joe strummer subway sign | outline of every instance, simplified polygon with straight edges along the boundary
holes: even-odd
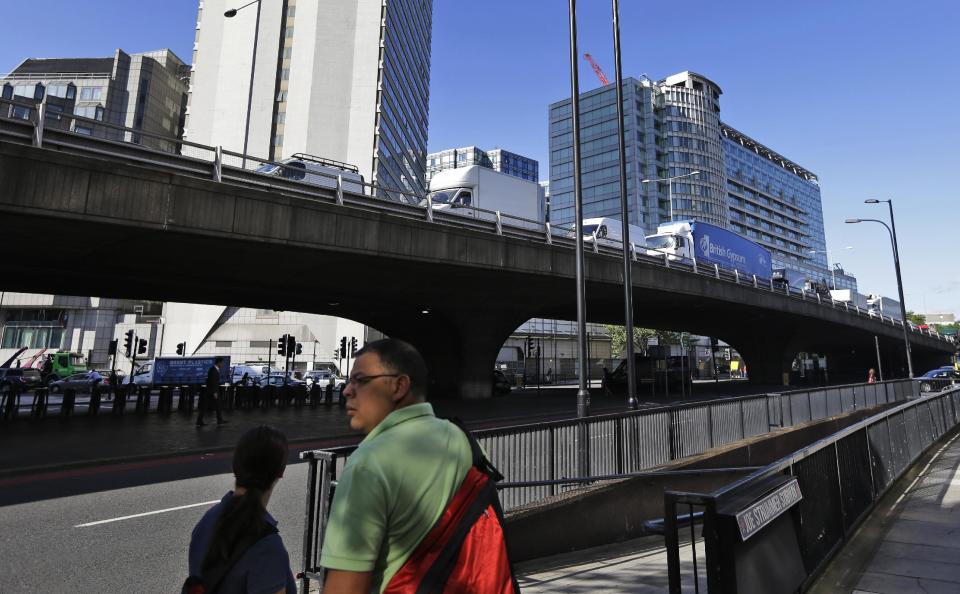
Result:
[[[742,540],[745,541],[801,500],[802,496],[798,482],[795,478],[738,512],[736,516]]]

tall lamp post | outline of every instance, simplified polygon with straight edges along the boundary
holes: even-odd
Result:
[[[828,260],[828,265],[831,269],[832,281],[832,289],[835,290],[837,289],[836,284],[835,271],[835,267],[831,264],[830,260],[832,260],[831,253],[829,250],[809,250],[809,254],[823,254],[827,256]],[[844,246],[846,247],[843,249],[850,250],[854,248],[851,246]]]
[[[255,69],[261,9],[261,0],[255,0],[235,9],[230,9],[224,12],[225,18],[232,18],[241,10],[253,4],[257,4],[257,7],[251,64],[251,72],[250,76],[247,107],[242,159],[242,169],[246,167],[252,105],[252,99],[254,84]]]
[[[648,179],[641,180],[641,183],[664,182],[664,181],[668,182],[668,192],[670,208],[669,213],[671,223],[673,220],[672,181],[682,178],[699,175],[700,171],[697,170],[684,175],[674,176],[666,178]]]
[[[873,222],[881,224],[887,230],[890,237],[894,260],[900,303],[902,319],[902,326],[908,372],[910,378],[914,377],[912,362],[912,356],[908,333],[908,322],[905,305],[896,236],[894,230],[884,222],[876,219],[847,219],[845,222],[849,224],[855,224],[863,222]],[[882,202],[888,202],[890,207],[891,223],[893,222],[892,202],[889,199]],[[882,201],[871,199],[864,202],[871,204],[875,204]]]
[[[619,15],[619,0],[612,0],[612,16],[615,62],[615,77],[617,104],[620,189],[624,283],[624,300],[627,376],[628,397],[627,402],[628,410],[637,410],[638,404],[636,383],[632,289],[632,264],[627,188],[625,144],[625,127],[623,109],[623,102]]]

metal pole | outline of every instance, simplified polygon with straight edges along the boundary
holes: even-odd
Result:
[[[885,200],[888,204],[891,224],[891,235],[894,255],[894,259],[901,310],[901,314],[903,318],[903,332],[908,370],[908,374],[910,378],[914,378],[911,347],[908,336],[907,323],[908,325],[903,288],[900,265],[894,215],[892,205],[892,200]]]
[[[242,168],[246,168],[246,158],[248,150],[248,146],[252,105],[256,59],[261,8],[262,2],[257,0],[257,7],[251,67],[251,71],[249,87],[245,129],[242,160]]]
[[[581,169],[579,95],[576,14],[576,0],[568,0],[570,67],[573,165],[575,209],[576,255],[576,288],[578,333],[578,368],[577,417],[582,419],[589,416],[590,396],[587,384],[588,365],[587,358],[589,356],[586,335],[586,318],[583,233],[583,215]],[[580,423],[577,442],[579,476],[589,476],[589,460],[587,428],[586,423]]]
[[[669,212],[670,222],[673,222],[674,214],[673,214],[672,191],[672,182],[673,178],[671,176],[668,180],[668,188],[669,208]]]
[[[623,102],[619,13],[619,0],[612,0],[617,108],[620,176],[620,187],[622,230],[622,242],[624,281],[624,310],[627,365],[627,404],[629,410],[636,410],[638,406],[636,383],[632,288],[632,262],[630,254],[630,240],[626,169],[625,127],[623,109]]]
[[[877,362],[879,378],[879,381],[883,381],[882,363],[881,360],[879,345],[878,337],[875,335],[875,343],[877,358]]]

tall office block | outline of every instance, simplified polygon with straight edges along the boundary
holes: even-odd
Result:
[[[261,0],[260,24],[257,36],[248,154],[277,161],[298,152],[302,152],[355,164],[367,181],[423,194],[428,114],[432,0],[357,0],[350,2],[318,2],[314,0]],[[257,4],[242,9],[232,18],[224,18],[224,11],[244,4],[233,0],[202,0],[199,11],[185,137],[190,140],[238,151],[243,147]]]
[[[0,76],[0,96],[20,102],[38,104],[45,100],[48,114],[67,113],[164,137],[178,138],[182,132],[189,68],[171,51],[166,49],[133,54],[117,49],[113,56],[100,58],[78,58],[26,59],[6,76]],[[68,127],[75,132],[116,140],[133,141],[159,149],[164,142],[149,136],[109,129],[95,123],[65,119],[59,122],[51,118],[46,124],[51,127]],[[29,107],[13,108],[22,117],[29,117]]]
[[[720,86],[701,75],[685,71],[655,82],[645,77],[623,80],[629,222],[653,233],[658,225],[672,220],[694,219],[729,228],[770,249],[774,265],[797,270],[816,282],[832,279],[827,263],[820,189],[817,176],[720,120]],[[581,144],[584,217],[620,217],[616,92],[611,84],[581,94]],[[556,225],[570,225],[574,223],[571,100],[565,99],[549,106],[551,221]],[[667,182],[648,181],[686,175],[697,170],[698,175]],[[843,284],[855,289],[855,278],[843,273]]]

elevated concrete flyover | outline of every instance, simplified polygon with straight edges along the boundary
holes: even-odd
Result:
[[[188,168],[66,150],[50,142],[43,149],[0,140],[0,235],[4,251],[2,286],[5,290],[155,299],[300,311],[348,317],[415,344],[427,357],[433,377],[432,396],[477,398],[490,395],[491,370],[499,348],[512,331],[530,317],[575,318],[573,240],[556,236],[550,244],[542,232],[519,229],[497,234],[492,223],[472,224],[450,214],[427,222],[422,209],[357,196],[340,204],[332,192],[295,184],[211,180]],[[638,325],[718,336],[744,354],[753,381],[777,384],[797,351],[827,352],[859,376],[874,363],[874,335],[891,362],[903,357],[901,328],[819,303],[813,298],[782,295],[744,280],[737,284],[703,269],[697,274],[642,257],[634,263],[635,319]],[[615,254],[587,253],[587,317],[594,322],[622,322],[622,264]],[[935,337],[911,333],[918,370],[947,360],[954,347]]]

